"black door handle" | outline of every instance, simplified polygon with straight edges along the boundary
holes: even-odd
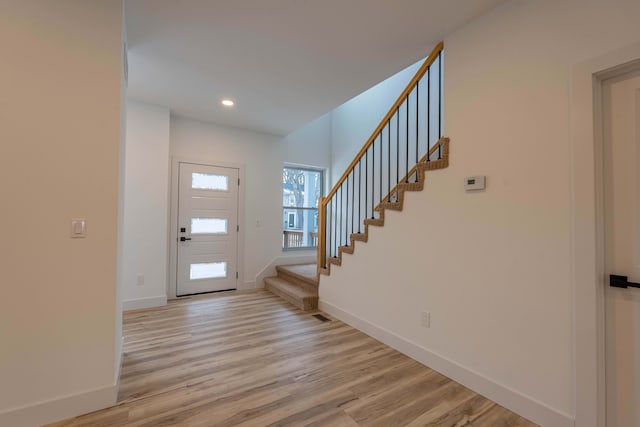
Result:
[[[610,287],[625,288],[632,287],[636,288],[640,288],[640,284],[638,283],[629,282],[628,280],[628,276],[616,275],[611,274],[610,277]]]
[[[180,237],[180,240],[181,242],[193,240],[190,238],[184,237]]]

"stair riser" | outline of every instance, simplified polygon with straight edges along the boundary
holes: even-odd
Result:
[[[310,311],[317,310],[318,304],[318,297],[307,297],[299,299],[278,288],[277,286],[273,286],[268,283],[265,284],[265,289],[278,296],[284,299],[293,305],[300,309],[304,311]]]
[[[303,289],[307,291],[312,292],[317,294],[318,290],[318,285],[311,285],[305,282],[298,280],[295,278],[288,275],[283,275],[279,273],[278,276],[279,277],[292,283],[298,285]]]
[[[277,273],[278,277],[288,281],[299,285],[305,289],[313,292],[317,292],[318,288],[318,283],[312,283],[308,280],[306,280],[297,275],[288,273],[286,270],[277,269]]]

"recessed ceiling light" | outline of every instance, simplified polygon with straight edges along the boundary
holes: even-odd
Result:
[[[230,99],[224,99],[221,101],[222,105],[223,105],[227,107],[231,107],[235,105],[234,101]]]

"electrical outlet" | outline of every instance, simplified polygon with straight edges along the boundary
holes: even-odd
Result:
[[[430,328],[430,313],[428,312],[422,312],[421,315],[421,325],[426,328]]]
[[[137,275],[137,280],[136,285],[139,286],[143,286],[144,284],[144,275]]]

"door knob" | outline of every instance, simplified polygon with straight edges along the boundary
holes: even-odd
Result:
[[[181,242],[193,240],[190,238],[184,237],[180,237],[180,240]]]
[[[625,288],[632,287],[636,288],[640,288],[640,284],[638,283],[629,282],[628,280],[628,276],[616,275],[611,274],[610,277],[610,287]]]

